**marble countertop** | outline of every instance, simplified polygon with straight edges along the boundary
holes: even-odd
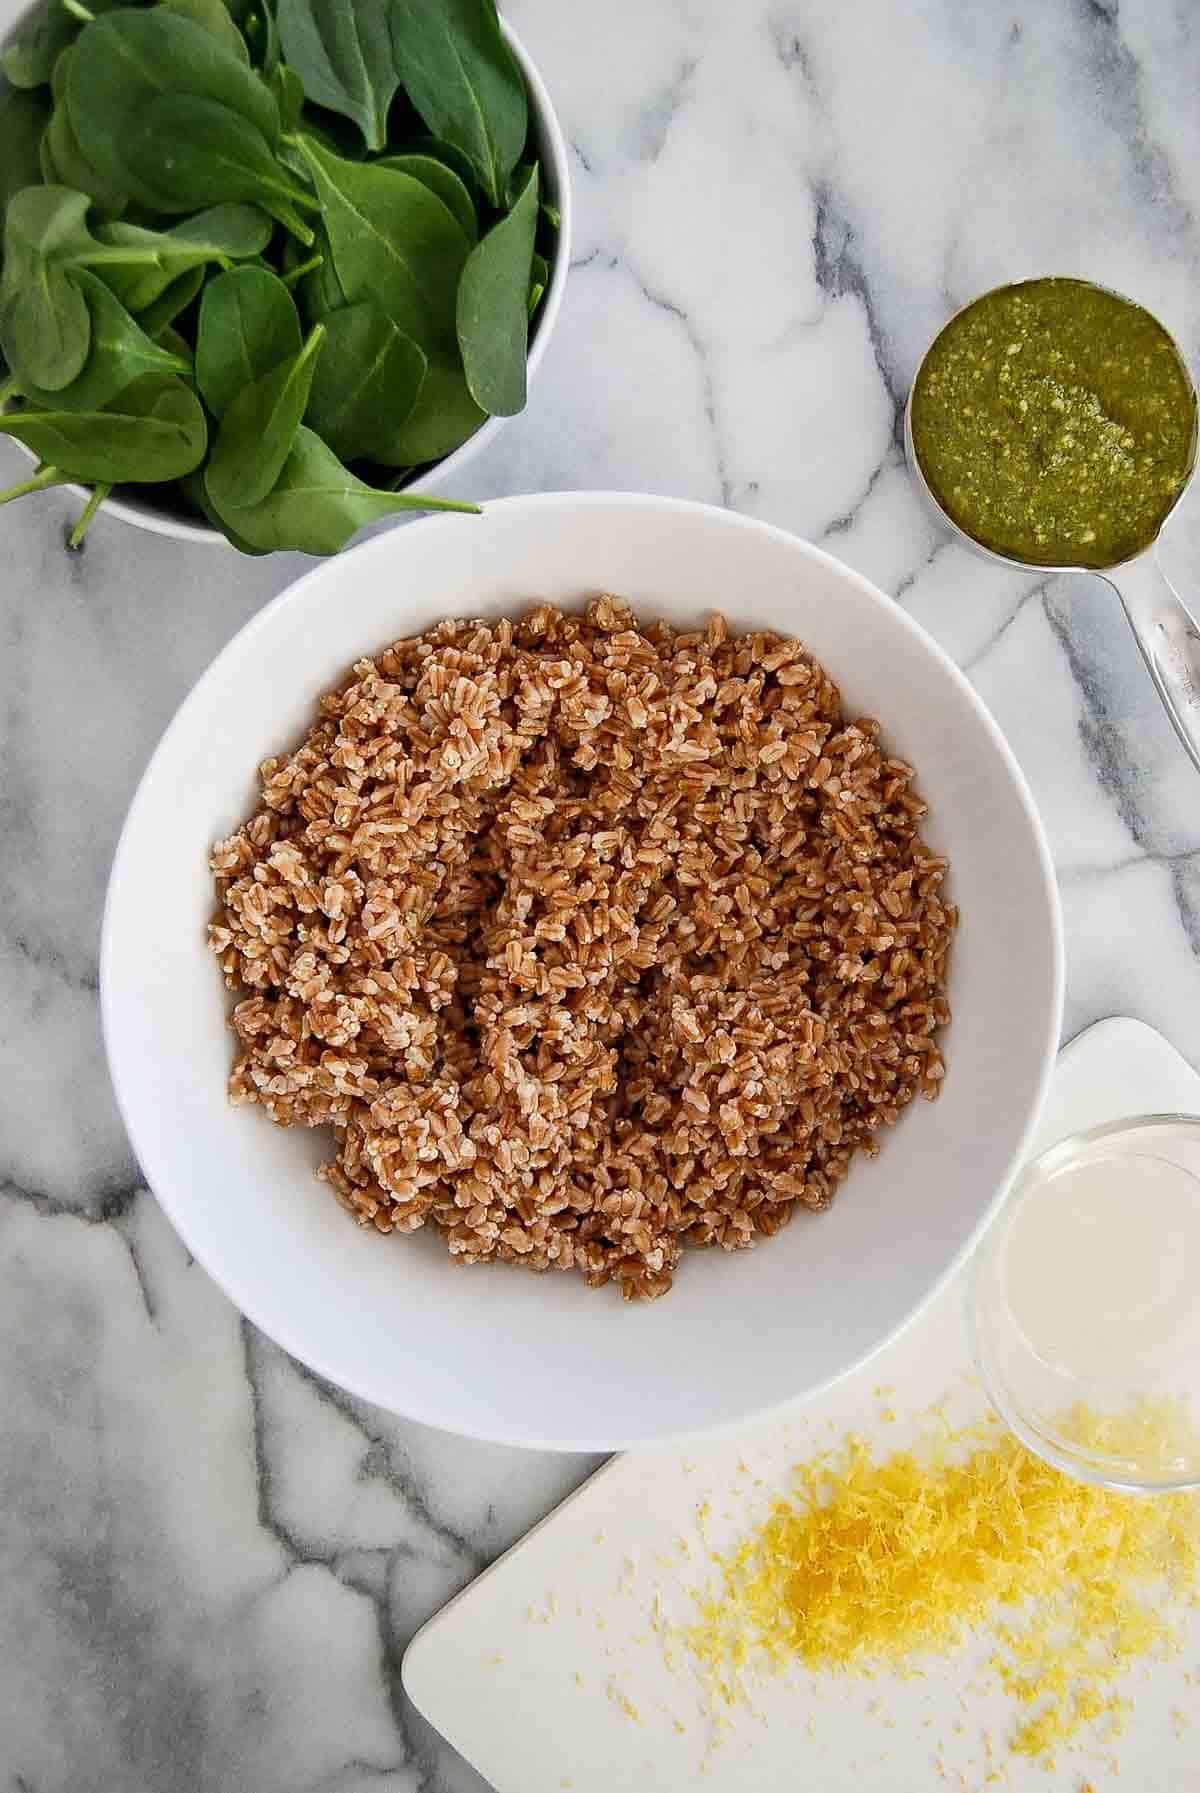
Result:
[[[1200,366],[1200,22],[1181,0],[842,6],[841,0],[513,0],[513,19],[549,82],[571,143],[578,216],[576,262],[558,329],[528,409],[469,471],[472,496],[572,486],[658,490],[733,506],[822,543],[892,591],[965,668],[1011,740],[1046,819],[1062,885],[1068,943],[1066,1035],[1114,1011],[1142,1017],[1200,1065],[1200,785],[1166,725],[1111,590],[1098,578],[1025,576],[982,563],[930,530],[897,452],[897,412],[925,340],[948,311],[991,283],[1050,271],[1103,279],[1154,307]],[[245,562],[216,549],[182,548],[100,516],[81,555],[63,548],[73,501],[53,491],[0,512],[0,1589],[0,1789],[29,1793],[446,1793],[482,1785],[407,1708],[398,1679],[403,1646],[422,1621],[583,1478],[592,1462],[475,1445],[386,1416],[322,1383],[253,1331],[187,1256],[143,1185],[113,1105],[98,1029],[97,942],[105,880],[121,817],[157,737],[190,685],[235,630],[306,564],[297,555]],[[1163,558],[1185,593],[1200,596],[1200,494],[1173,521]],[[0,444],[0,486],[26,464]]]

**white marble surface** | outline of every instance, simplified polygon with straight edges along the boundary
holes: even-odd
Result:
[[[513,18],[550,82],[572,143],[578,210],[577,261],[557,334],[529,409],[471,471],[474,494],[600,485],[672,492],[731,505],[820,541],[892,590],[968,670],[1013,743],[1047,819],[1062,883],[1068,934],[1067,1033],[1118,1010],[1146,1019],[1200,1064],[1200,786],[1164,722],[1111,594],[1098,579],[1022,577],[984,564],[938,538],[921,514],[896,449],[897,407],[927,336],[949,309],[985,286],[1024,274],[1077,271],[1123,288],[1157,309],[1200,365],[1200,18],[1187,0],[934,0],[920,7],[821,0],[514,0]],[[406,1709],[397,1674],[404,1644],[420,1621],[581,1478],[590,1463],[479,1447],[368,1410],[308,1375],[251,1330],[185,1255],[141,1182],[112,1103],[99,1040],[95,960],[104,881],[121,816],[157,736],[191,683],[233,631],[301,568],[299,556],[247,563],[218,550],[182,549],[100,517],[81,556],[63,551],[71,500],[51,492],[0,514],[0,1788],[18,1793],[443,1793],[480,1784]],[[1165,556],[1185,590],[1200,595],[1200,494],[1174,525]],[[0,445],[0,485],[18,477],[24,462]]]

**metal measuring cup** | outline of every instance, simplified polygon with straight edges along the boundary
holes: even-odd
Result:
[[[1150,543],[1130,558],[1107,567],[1052,564],[1014,558],[984,546],[951,517],[928,484],[915,449],[912,430],[912,398],[926,360],[954,318],[950,318],[936,334],[917,369],[904,412],[904,444],[907,463],[927,503],[947,531],[989,560],[1021,570],[1096,574],[1116,590],[1148,670],[1177,735],[1195,766],[1200,771],[1200,619],[1178,594],[1163,571],[1156,550],[1163,526],[1192,482],[1196,463],[1195,433],[1189,467],[1174,500]],[[1170,334],[1166,331],[1185,370],[1187,364]],[[991,294],[977,295],[970,305]],[[1197,391],[1192,381],[1193,402]]]

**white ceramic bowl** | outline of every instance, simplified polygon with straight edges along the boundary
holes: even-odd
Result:
[[[531,57],[507,21],[501,20],[502,30],[524,74],[530,99],[533,124],[546,181],[546,197],[559,208],[560,226],[548,286],[532,325],[526,378],[531,385],[547,349],[560,310],[570,262],[572,214],[568,147],[544,81]],[[158,504],[127,488],[118,488],[118,495],[105,499],[101,508],[107,514],[157,534],[193,542],[230,546],[222,532],[166,504]],[[492,417],[462,445],[403,486],[405,492],[429,491],[434,484],[444,496],[471,498],[466,486],[454,484],[470,459],[492,440],[509,418]],[[24,16],[24,9],[10,14],[0,1],[0,43]],[[72,484],[68,488],[85,504],[91,488]],[[31,460],[37,459],[19,444]]]
[[[166,733],[135,796],[114,863],[104,927],[100,978],[106,1039],[119,1102],[146,1177],[193,1253],[259,1327],[330,1380],[388,1408],[453,1431],[530,1446],[595,1450],[640,1445],[720,1426],[818,1389],[862,1362],[920,1308],[967,1250],[1018,1167],[1040,1104],[1058,1037],[1062,984],[1061,922],[1047,846],[1027,788],[1004,740],[965,678],[911,619],[856,572],[783,532],[727,512],[664,498],[564,493],[490,503],[481,518],[433,518],[371,541],[313,571],[254,617],[200,680]],[[359,1230],[311,1174],[326,1147],[320,1134],[276,1129],[261,1113],[227,1105],[224,1086],[233,1056],[225,992],[204,938],[214,901],[205,852],[253,809],[258,761],[295,743],[312,720],[314,700],[360,656],[451,614],[497,618],[543,598],[575,606],[602,589],[628,595],[642,613],[691,625],[719,606],[738,628],[767,626],[801,636],[840,683],[848,710],[880,717],[890,747],[915,763],[931,809],[927,838],[950,856],[962,921],[952,960],[948,1074],[941,1099],[906,1112],[877,1160],[858,1162],[828,1213],[804,1216],[753,1252],[688,1254],[664,1300],[635,1307],[570,1275],[526,1276],[506,1266],[456,1268],[433,1232],[385,1238]]]

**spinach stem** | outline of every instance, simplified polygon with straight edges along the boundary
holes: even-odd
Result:
[[[72,16],[85,23],[92,22],[96,15],[83,4],[81,0],[62,0],[63,9]]]
[[[319,251],[282,276],[283,284],[290,289],[304,276],[322,266],[324,262],[324,255]]]
[[[416,509],[432,511],[471,514],[482,514],[482,507],[474,502],[435,498],[422,494],[413,494],[410,498],[406,498],[406,505]],[[405,498],[405,494],[397,493],[397,498]]]
[[[124,266],[150,266],[159,261],[159,251],[155,249],[136,249],[129,245],[101,245],[84,248],[72,253],[70,265],[89,267],[114,263]]]
[[[281,276],[284,287],[292,287],[307,274],[312,274],[319,267],[325,267],[325,257],[318,248],[316,255],[310,255],[308,260],[293,267],[290,272]]]
[[[55,485],[69,483],[69,476],[52,466],[47,466],[40,469],[28,479],[0,491],[0,506],[20,497],[43,490]]]
[[[104,503],[111,490],[111,484],[101,484],[93,487],[86,503],[79,515],[79,520],[66,539],[66,546],[74,552],[83,546],[83,540],[91,526],[91,519]]]
[[[273,204],[264,201],[264,208],[270,211],[289,233],[307,248],[311,248],[315,241],[314,233],[295,210],[281,201],[276,200]]]
[[[67,538],[67,546],[69,550],[76,551],[82,548],[87,531],[101,504],[111,491],[111,483],[98,483],[92,489],[84,509]]]

